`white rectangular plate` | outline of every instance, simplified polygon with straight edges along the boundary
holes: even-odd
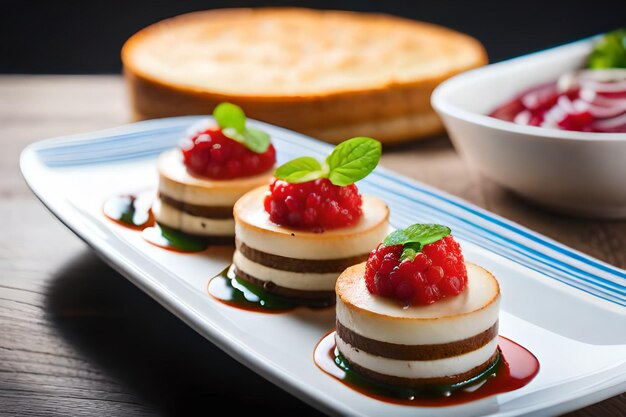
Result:
[[[375,400],[350,389],[319,370],[311,359],[315,345],[334,325],[334,309],[316,311],[304,308],[285,314],[262,314],[235,309],[220,303],[208,296],[206,288],[209,279],[228,265],[233,252],[223,248],[213,248],[198,254],[181,254],[160,249],[144,241],[138,233],[108,221],[101,213],[102,203],[109,196],[156,188],[155,158],[159,153],[176,145],[182,134],[199,117],[180,117],[137,123],[95,133],[42,141],[28,147],[21,155],[22,172],[33,191],[52,212],[114,268],[213,343],[264,377],[317,408],[331,415],[439,416],[476,415],[506,416],[559,414],[626,391],[626,272],[599,261],[445,193],[380,168],[358,184],[362,193],[376,195],[386,201],[391,210],[391,222],[396,228],[419,222],[434,222],[449,225],[461,243],[467,260],[481,265],[494,273],[500,282],[502,294],[500,333],[526,347],[538,357],[541,368],[536,378],[524,388],[460,406],[437,408],[424,408],[395,405]],[[331,146],[284,129],[251,120],[252,125],[271,133],[280,163],[300,155],[324,156]]]

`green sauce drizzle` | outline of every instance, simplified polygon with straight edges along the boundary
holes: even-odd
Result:
[[[433,399],[434,398],[444,398],[449,397],[456,391],[476,385],[496,375],[498,370],[502,364],[501,356],[499,352],[497,360],[489,367],[481,373],[470,379],[456,384],[448,385],[433,385],[422,388],[411,388],[395,386],[371,379],[359,373],[352,369],[347,359],[335,348],[334,353],[336,365],[346,373],[343,379],[347,384],[356,386],[380,396],[402,400],[411,401],[421,398]]]
[[[147,241],[157,246],[167,249],[184,252],[198,252],[206,250],[209,246],[208,239],[196,236],[193,236],[185,233],[156,223],[154,226],[146,228],[142,231],[142,237]]]
[[[298,306],[298,303],[280,296],[269,293],[260,287],[250,283],[235,275],[234,267],[231,265],[216,276],[209,282],[208,291],[212,296],[220,301],[230,305],[248,310],[275,312],[283,311],[292,309]]]

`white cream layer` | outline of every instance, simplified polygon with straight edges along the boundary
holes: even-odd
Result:
[[[159,192],[176,200],[190,204],[206,206],[232,206],[245,193],[259,186],[269,184],[273,177],[273,169],[266,173],[252,177],[227,180],[213,180],[190,175],[183,163],[181,151],[176,148],[163,153],[159,156],[157,164],[159,175]]]
[[[334,289],[336,280],[339,274],[337,273],[302,273],[280,270],[268,267],[257,263],[250,260],[237,250],[234,254],[233,259],[234,265],[240,270],[262,281],[270,281],[279,286],[292,289],[310,291],[333,291]]]
[[[371,339],[392,343],[409,345],[438,344],[462,340],[476,335],[492,327],[498,321],[500,296],[497,282],[491,274],[482,268],[467,262],[468,284],[464,292],[457,296],[444,299],[427,306],[402,307],[397,300],[373,295],[367,290],[364,277],[364,264],[350,268],[341,275],[337,284],[337,301],[336,310],[337,320],[347,328],[358,334]]]
[[[469,371],[488,361],[497,349],[497,338],[492,339],[488,344],[474,351],[457,356],[443,359],[424,361],[411,361],[391,359],[371,354],[355,348],[336,335],[335,338],[338,349],[349,361],[375,372],[391,376],[414,379],[453,376]]]
[[[166,226],[191,234],[209,236],[234,236],[234,219],[214,219],[194,216],[179,210],[163,202],[157,197],[152,207],[152,211],[156,221]]]
[[[263,201],[267,188],[261,187],[246,194],[235,204],[236,234],[237,238],[248,246],[259,251],[296,259],[339,259],[367,254],[379,244],[390,231],[388,220],[389,211],[383,200],[370,196],[363,196],[363,216],[354,226],[330,230],[319,233],[291,229],[279,226],[269,220],[269,216],[263,206]]]

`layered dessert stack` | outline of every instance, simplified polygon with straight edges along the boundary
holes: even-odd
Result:
[[[228,103],[222,103],[214,113],[214,121],[204,120],[191,127],[182,141],[179,149],[173,149],[160,155],[157,166],[159,175],[158,195],[152,208],[155,219],[159,224],[193,235],[206,237],[213,243],[233,242],[235,229],[233,214],[233,205],[245,193],[261,185],[271,183],[275,159],[275,150],[267,134],[246,126],[243,111],[238,107]]]
[[[378,381],[398,386],[415,387],[444,384],[451,385],[470,380],[491,367],[498,359],[498,323],[500,294],[497,280],[491,273],[476,265],[465,263],[459,245],[449,233],[449,228],[437,225],[414,225],[408,228],[394,232],[371,253],[367,262],[348,268],[337,280],[336,344],[339,351],[355,371]]]
[[[378,198],[360,195],[355,182],[365,177],[378,163],[381,150],[380,143],[370,138],[352,138],[337,146],[323,164],[311,157],[300,157],[283,165],[275,171],[276,180],[269,186],[261,187],[246,194],[234,206],[237,247],[233,260],[237,276],[263,288],[269,292],[305,302],[312,301],[335,302],[335,282],[340,273],[348,267],[367,259],[369,251],[388,233],[388,206]]]

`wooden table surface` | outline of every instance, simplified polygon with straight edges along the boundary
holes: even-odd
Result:
[[[106,128],[126,122],[129,114],[123,82],[120,76],[0,76],[0,229],[4,237],[0,241],[0,415],[132,415],[177,414],[204,408],[208,415],[213,407],[226,406],[240,413],[264,410],[274,415],[320,415],[316,411],[235,362],[103,263],[82,242],[46,211],[25,185],[18,168],[18,155],[24,146],[39,139]],[[458,157],[447,138],[440,137],[385,151],[382,164],[404,174],[452,193],[616,266],[626,269],[626,221],[582,220],[548,213],[530,205],[469,169]],[[569,416],[626,416],[626,393],[574,412]]]

